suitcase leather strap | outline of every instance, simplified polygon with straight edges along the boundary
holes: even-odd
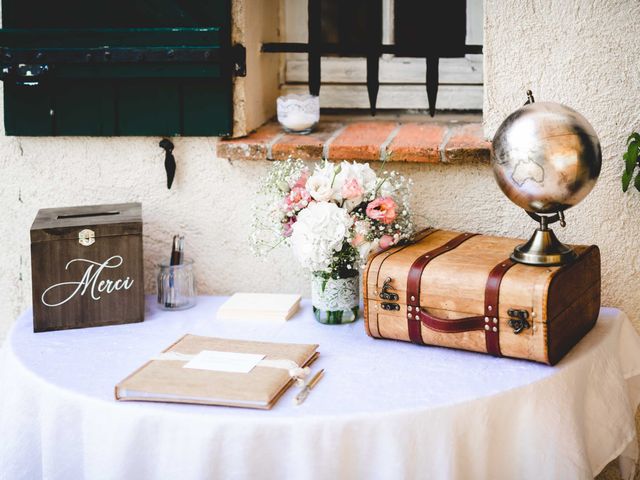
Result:
[[[410,339],[413,343],[424,345],[421,330],[421,323],[433,330],[445,333],[453,333],[480,330],[484,330],[487,353],[500,357],[498,307],[500,285],[504,275],[516,263],[509,258],[495,266],[489,274],[485,288],[484,315],[457,319],[442,319],[431,315],[420,307],[420,286],[422,274],[429,262],[438,256],[455,248],[474,236],[474,234],[461,234],[440,247],[421,255],[412,265],[409,272],[407,287],[407,320]]]
[[[495,356],[502,356],[499,341],[499,298],[500,286],[503,278],[506,273],[516,262],[509,257],[495,266],[490,273],[485,288],[484,316],[483,320],[485,332],[485,339],[487,352]]]
[[[435,258],[457,247],[475,235],[467,233],[463,233],[455,237],[443,245],[437,248],[427,252],[416,259],[410,268],[408,276],[406,294],[407,316],[409,335],[412,342],[423,345],[424,344],[421,333],[421,320],[424,321],[426,326],[439,331],[450,331],[452,332],[469,330],[469,326],[462,322],[454,322],[446,320],[442,320],[432,317],[422,310],[420,306],[420,296],[421,280],[423,272],[427,265]]]

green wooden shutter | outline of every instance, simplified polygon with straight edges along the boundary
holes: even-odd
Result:
[[[5,130],[8,135],[89,135],[93,136],[136,135],[188,136],[201,135],[225,136],[232,133],[232,69],[230,39],[230,0],[2,0],[3,28],[0,32],[0,63],[4,85]]]

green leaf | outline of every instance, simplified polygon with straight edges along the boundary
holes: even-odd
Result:
[[[622,189],[625,193],[628,189],[632,178],[632,174],[625,170],[622,175]],[[636,179],[637,181],[637,176]]]
[[[636,176],[634,182],[634,186],[636,189],[636,190],[640,191],[640,173],[637,175]]]
[[[625,161],[625,171],[630,174],[632,174],[637,164],[638,156],[638,150],[639,144],[634,142],[630,144],[626,153],[623,157]]]
[[[628,137],[627,142],[628,145],[632,140],[636,143],[640,143],[640,135],[638,132],[634,132]]]

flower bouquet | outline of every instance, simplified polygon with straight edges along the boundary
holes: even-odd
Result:
[[[336,164],[326,161],[310,169],[300,160],[290,160],[274,163],[260,189],[261,199],[256,208],[251,241],[254,251],[261,256],[281,244],[290,245],[295,256],[302,266],[312,273],[312,302],[316,319],[322,323],[340,324],[354,321],[358,315],[359,299],[359,271],[366,263],[369,254],[388,248],[410,237],[413,233],[413,225],[408,204],[411,181],[395,172],[384,172],[380,176],[366,164],[343,162]]]

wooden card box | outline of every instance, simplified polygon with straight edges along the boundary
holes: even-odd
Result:
[[[144,318],[144,297],[141,204],[137,203],[43,209],[38,212],[30,231],[31,240],[32,290],[34,332],[141,322]]]
[[[408,341],[423,345],[434,345],[526,359],[554,365],[593,327],[599,315],[601,287],[599,249],[595,246],[574,246],[579,258],[564,266],[530,266],[513,262],[509,259],[512,249],[523,240],[439,230],[430,230],[419,233],[417,242],[383,251],[369,260],[363,280],[366,330],[372,337]]]

